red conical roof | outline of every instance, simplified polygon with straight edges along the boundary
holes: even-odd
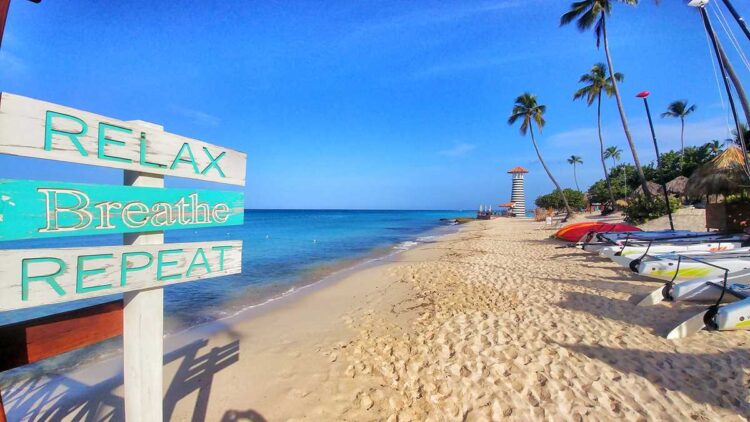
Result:
[[[522,167],[518,166],[511,169],[506,173],[508,173],[512,174],[517,173],[526,173],[530,172],[526,169]]]

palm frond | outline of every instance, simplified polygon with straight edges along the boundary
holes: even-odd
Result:
[[[582,0],[571,4],[570,10],[562,15],[560,21],[561,26],[568,24],[574,20],[580,15],[584,13],[587,8],[590,8],[594,0]]]

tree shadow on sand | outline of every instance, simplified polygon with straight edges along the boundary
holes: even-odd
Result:
[[[30,379],[17,384],[4,393],[3,397],[9,420],[55,421],[65,419],[80,421],[117,421],[124,420],[124,403],[122,397],[114,393],[122,385],[123,379],[121,370],[116,375],[95,384],[84,383],[62,374],[54,374],[44,378]],[[200,339],[165,355],[164,360],[165,365],[177,361],[182,361],[165,395],[164,402],[164,420],[170,420],[178,402],[197,392],[192,421],[205,420],[213,379],[216,374],[239,361],[239,339],[222,346],[205,350],[209,342],[205,339]],[[239,420],[264,420],[262,419],[235,419]],[[239,416],[245,412],[236,412]]]
[[[664,336],[676,326],[707,307],[701,305],[673,307],[665,310],[664,305],[636,307],[633,299],[627,300],[620,300],[609,297],[579,292],[567,292],[565,299],[556,305],[562,308],[573,311],[584,312],[599,318],[606,318],[640,326],[651,329],[655,335]],[[641,296],[634,296],[636,302],[640,300]]]
[[[603,362],[621,372],[635,374],[646,379],[652,383],[671,391],[679,391],[697,402],[732,410],[746,417],[750,415],[750,404],[748,400],[748,389],[743,371],[750,366],[750,351],[737,349],[710,354],[703,354],[660,352],[632,349],[616,349],[597,345],[561,344],[560,346],[572,351]]]
[[[632,295],[628,300],[628,302],[635,304],[652,291],[663,286],[663,283],[655,283],[646,285],[638,283],[641,280],[630,280],[613,277],[598,277],[594,279],[568,278],[561,277],[554,280],[556,282],[562,283],[570,285],[602,291],[609,291],[619,293],[631,294]]]

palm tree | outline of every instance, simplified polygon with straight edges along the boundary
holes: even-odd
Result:
[[[707,142],[703,147],[709,152],[713,154],[716,154],[721,150],[722,146],[722,142],[718,140],[714,140]]]
[[[629,128],[617,82],[610,52],[606,24],[606,19],[611,13],[612,5],[616,0],[581,0],[573,2],[569,11],[563,14],[560,20],[561,26],[568,24],[575,20],[579,30],[584,31],[589,30],[593,25],[596,38],[597,49],[603,39],[604,49],[611,79],[612,87],[617,104],[624,132],[633,156],[635,167],[646,197],[651,198],[646,179],[642,169],[636,148]],[[618,1],[627,5],[637,5],[638,0],[617,0]]]
[[[580,99],[585,97],[588,106],[592,105],[594,101],[597,101],[597,118],[598,136],[600,147],[600,158],[610,198],[611,204],[614,204],[614,197],[606,166],[604,141],[603,140],[601,125],[601,99],[602,93],[611,96],[614,92],[611,79],[614,77],[617,81],[622,81],[625,77],[620,73],[615,73],[613,76],[607,77],[607,65],[603,63],[597,63],[591,68],[590,72],[581,76],[578,82],[586,84],[576,91],[573,98],[575,100]]]
[[[607,147],[604,153],[604,158],[611,158],[613,161],[613,167],[617,167],[617,162],[621,157],[622,150],[616,146]],[[623,180],[626,185],[626,174],[623,179]],[[626,173],[623,171],[624,175]]]
[[[546,105],[538,104],[536,95],[526,92],[516,98],[510,117],[508,119],[508,124],[512,125],[521,118],[520,133],[525,136],[528,130],[538,158],[548,176],[562,196],[563,202],[568,215],[572,215],[572,210],[562,189],[548,168],[542,157],[535,139],[533,128],[535,123],[541,133],[545,124],[544,115],[546,111]]]
[[[675,118],[679,118],[681,122],[681,161],[684,156],[684,139],[685,117],[689,115],[695,111],[697,105],[688,105],[687,100],[678,100],[673,102],[667,107],[667,111],[661,114],[662,118],[668,117]]]
[[[580,191],[580,189],[577,181],[576,166],[578,164],[583,164],[581,156],[571,155],[567,160],[568,163],[573,165],[573,169],[575,185],[576,185],[576,190]]]

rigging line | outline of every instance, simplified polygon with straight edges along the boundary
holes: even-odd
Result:
[[[730,42],[735,49],[738,53],[742,62],[749,71],[750,69],[750,63],[744,53],[728,22],[723,13],[720,7],[714,3],[712,11],[719,22],[723,30],[727,36]]]
[[[724,111],[726,134],[727,138],[731,138],[731,131],[729,121],[729,112],[724,101],[722,91],[721,85],[718,76],[717,67],[713,56],[711,43],[709,34],[704,26],[704,33],[706,37],[707,47],[708,47],[709,59],[711,63],[714,75],[717,88],[717,92],[720,98],[721,106]]]

